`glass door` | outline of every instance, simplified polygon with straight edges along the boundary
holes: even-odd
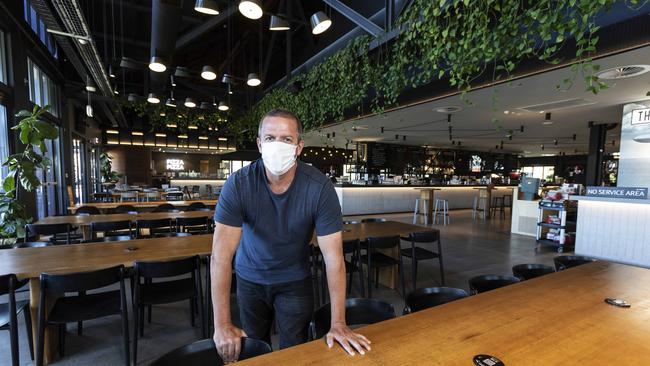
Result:
[[[85,143],[81,139],[73,138],[73,184],[74,200],[76,204],[81,204],[87,201],[86,198],[86,190],[85,179],[86,175],[85,158]]]

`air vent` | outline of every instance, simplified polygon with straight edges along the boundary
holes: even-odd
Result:
[[[462,108],[457,106],[447,106],[443,107],[435,108],[434,111],[440,113],[445,113],[445,114],[458,112],[462,110]]]
[[[628,65],[609,69],[602,71],[596,74],[597,77],[601,79],[608,80],[621,79],[633,77],[638,76],[647,72],[650,71],[650,65]]]
[[[574,99],[570,99],[541,104],[518,108],[518,109],[530,112],[534,112],[538,113],[551,111],[572,108],[590,105],[594,104],[597,102],[587,99],[578,98]]]

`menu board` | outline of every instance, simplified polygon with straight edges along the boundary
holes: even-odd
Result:
[[[387,158],[389,146],[384,144],[369,144],[368,161],[368,166],[371,168],[386,168]]]

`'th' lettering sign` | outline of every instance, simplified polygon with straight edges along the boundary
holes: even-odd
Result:
[[[632,113],[632,120],[631,124],[633,125],[646,124],[650,123],[650,108],[646,109],[641,109],[633,110]]]
[[[630,187],[611,187],[591,186],[587,186],[586,196],[606,197],[615,198],[640,199],[648,199],[648,188]]]

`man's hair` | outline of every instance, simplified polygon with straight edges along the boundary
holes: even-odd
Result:
[[[292,119],[296,122],[296,125],[298,133],[298,140],[301,140],[303,131],[302,125],[299,119],[293,112],[283,109],[277,108],[279,109],[274,109],[266,113],[261,119],[259,123],[258,130],[258,137],[261,137],[261,131],[264,119],[268,117],[281,117],[285,118]]]

